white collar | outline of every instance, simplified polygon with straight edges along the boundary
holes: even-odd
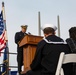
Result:
[[[68,44],[65,42],[57,42],[49,41],[45,38],[42,39],[47,43],[52,44]]]

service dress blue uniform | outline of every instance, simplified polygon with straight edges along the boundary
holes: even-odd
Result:
[[[18,31],[15,35],[15,42],[17,45],[17,56],[18,68],[18,72],[20,73],[21,72],[21,68],[23,64],[23,47],[19,47],[19,43],[25,35],[27,33],[23,33],[21,30],[19,33]]]

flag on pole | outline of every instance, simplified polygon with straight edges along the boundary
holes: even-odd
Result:
[[[7,33],[6,22],[5,9],[4,2],[2,2],[2,9],[3,19],[4,31],[4,39],[5,47],[5,51],[4,52],[6,53],[4,53],[3,66],[3,73],[7,73],[2,75],[9,75],[9,53],[8,42]],[[4,67],[5,66],[7,67]]]
[[[3,62],[2,73],[2,75],[6,75],[7,71],[7,65],[8,61],[7,56],[7,48],[8,50],[7,46],[4,51]]]
[[[5,29],[4,24],[2,11],[1,10],[0,17],[0,52],[4,49],[6,45],[4,44],[6,44],[5,39]]]

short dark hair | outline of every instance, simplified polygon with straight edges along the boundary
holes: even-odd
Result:
[[[43,30],[44,34],[50,34],[50,33],[54,34],[55,32],[55,30],[53,28],[49,27],[48,27]]]
[[[69,34],[71,39],[72,38],[74,40],[76,40],[76,27],[73,27],[69,29]]]

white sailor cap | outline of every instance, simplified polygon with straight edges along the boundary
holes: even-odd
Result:
[[[46,24],[42,26],[41,29],[43,30],[48,27],[53,28],[56,32],[57,28],[55,25],[51,24]]]

